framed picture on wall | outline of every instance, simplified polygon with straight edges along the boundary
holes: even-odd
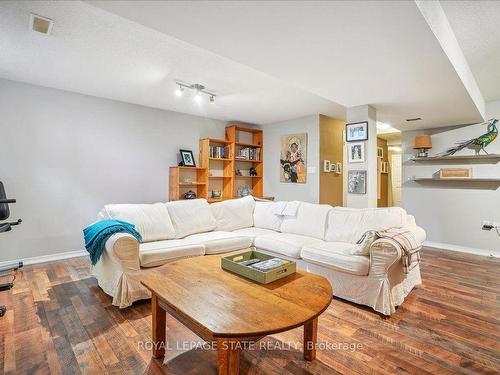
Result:
[[[377,157],[382,158],[384,157],[384,151],[382,147],[377,147]]]
[[[342,163],[338,162],[337,161],[335,171],[333,171],[337,174],[342,174]]]
[[[179,150],[180,153],[183,166],[194,167],[196,167],[195,160],[193,154],[194,153],[190,150]]]
[[[357,163],[364,162],[365,160],[365,142],[358,142],[354,143],[350,143],[347,145],[348,155],[348,162],[351,163]]]
[[[301,134],[281,135],[280,154],[280,182],[285,183],[306,183],[307,173],[307,133],[303,133]]]
[[[331,162],[328,160],[324,160],[323,163],[323,172],[330,172],[331,170]]]
[[[388,162],[384,161],[383,160],[381,167],[381,173],[385,173],[385,174],[389,173],[389,166]]]
[[[349,170],[348,173],[348,194],[366,194],[366,188],[367,170]]]
[[[368,140],[368,123],[369,122],[366,121],[362,122],[352,123],[346,124],[346,141],[349,142],[361,141]]]

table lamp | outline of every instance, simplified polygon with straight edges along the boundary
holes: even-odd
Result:
[[[417,155],[417,157],[428,157],[428,150],[432,148],[432,143],[431,136],[429,135],[420,135],[415,137],[413,149],[418,149],[419,151]]]

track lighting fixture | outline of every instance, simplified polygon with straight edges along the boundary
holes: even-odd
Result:
[[[201,103],[202,99],[203,99],[203,95],[207,95],[211,104],[215,103],[216,94],[211,91],[207,90],[205,86],[200,84],[190,84],[185,82],[177,81],[175,82],[178,87],[175,92],[176,96],[181,97],[183,94],[184,89],[187,88],[194,91],[193,100],[197,103]]]

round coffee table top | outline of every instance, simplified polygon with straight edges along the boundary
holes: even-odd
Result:
[[[221,255],[208,255],[179,260],[154,269],[142,279],[142,284],[158,296],[169,312],[174,312],[181,321],[186,320],[195,325],[200,334],[208,338],[239,337],[256,337],[284,331],[297,327],[319,316],[330,304],[333,292],[330,284],[324,277],[303,271],[299,271],[280,280],[263,285],[221,269]]]

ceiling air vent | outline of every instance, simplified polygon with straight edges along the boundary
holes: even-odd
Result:
[[[50,35],[54,23],[51,19],[34,14],[30,14],[30,27],[32,31],[35,31],[46,35]]]
[[[407,122],[418,121],[423,120],[419,117],[417,118],[412,118],[406,119]]]

